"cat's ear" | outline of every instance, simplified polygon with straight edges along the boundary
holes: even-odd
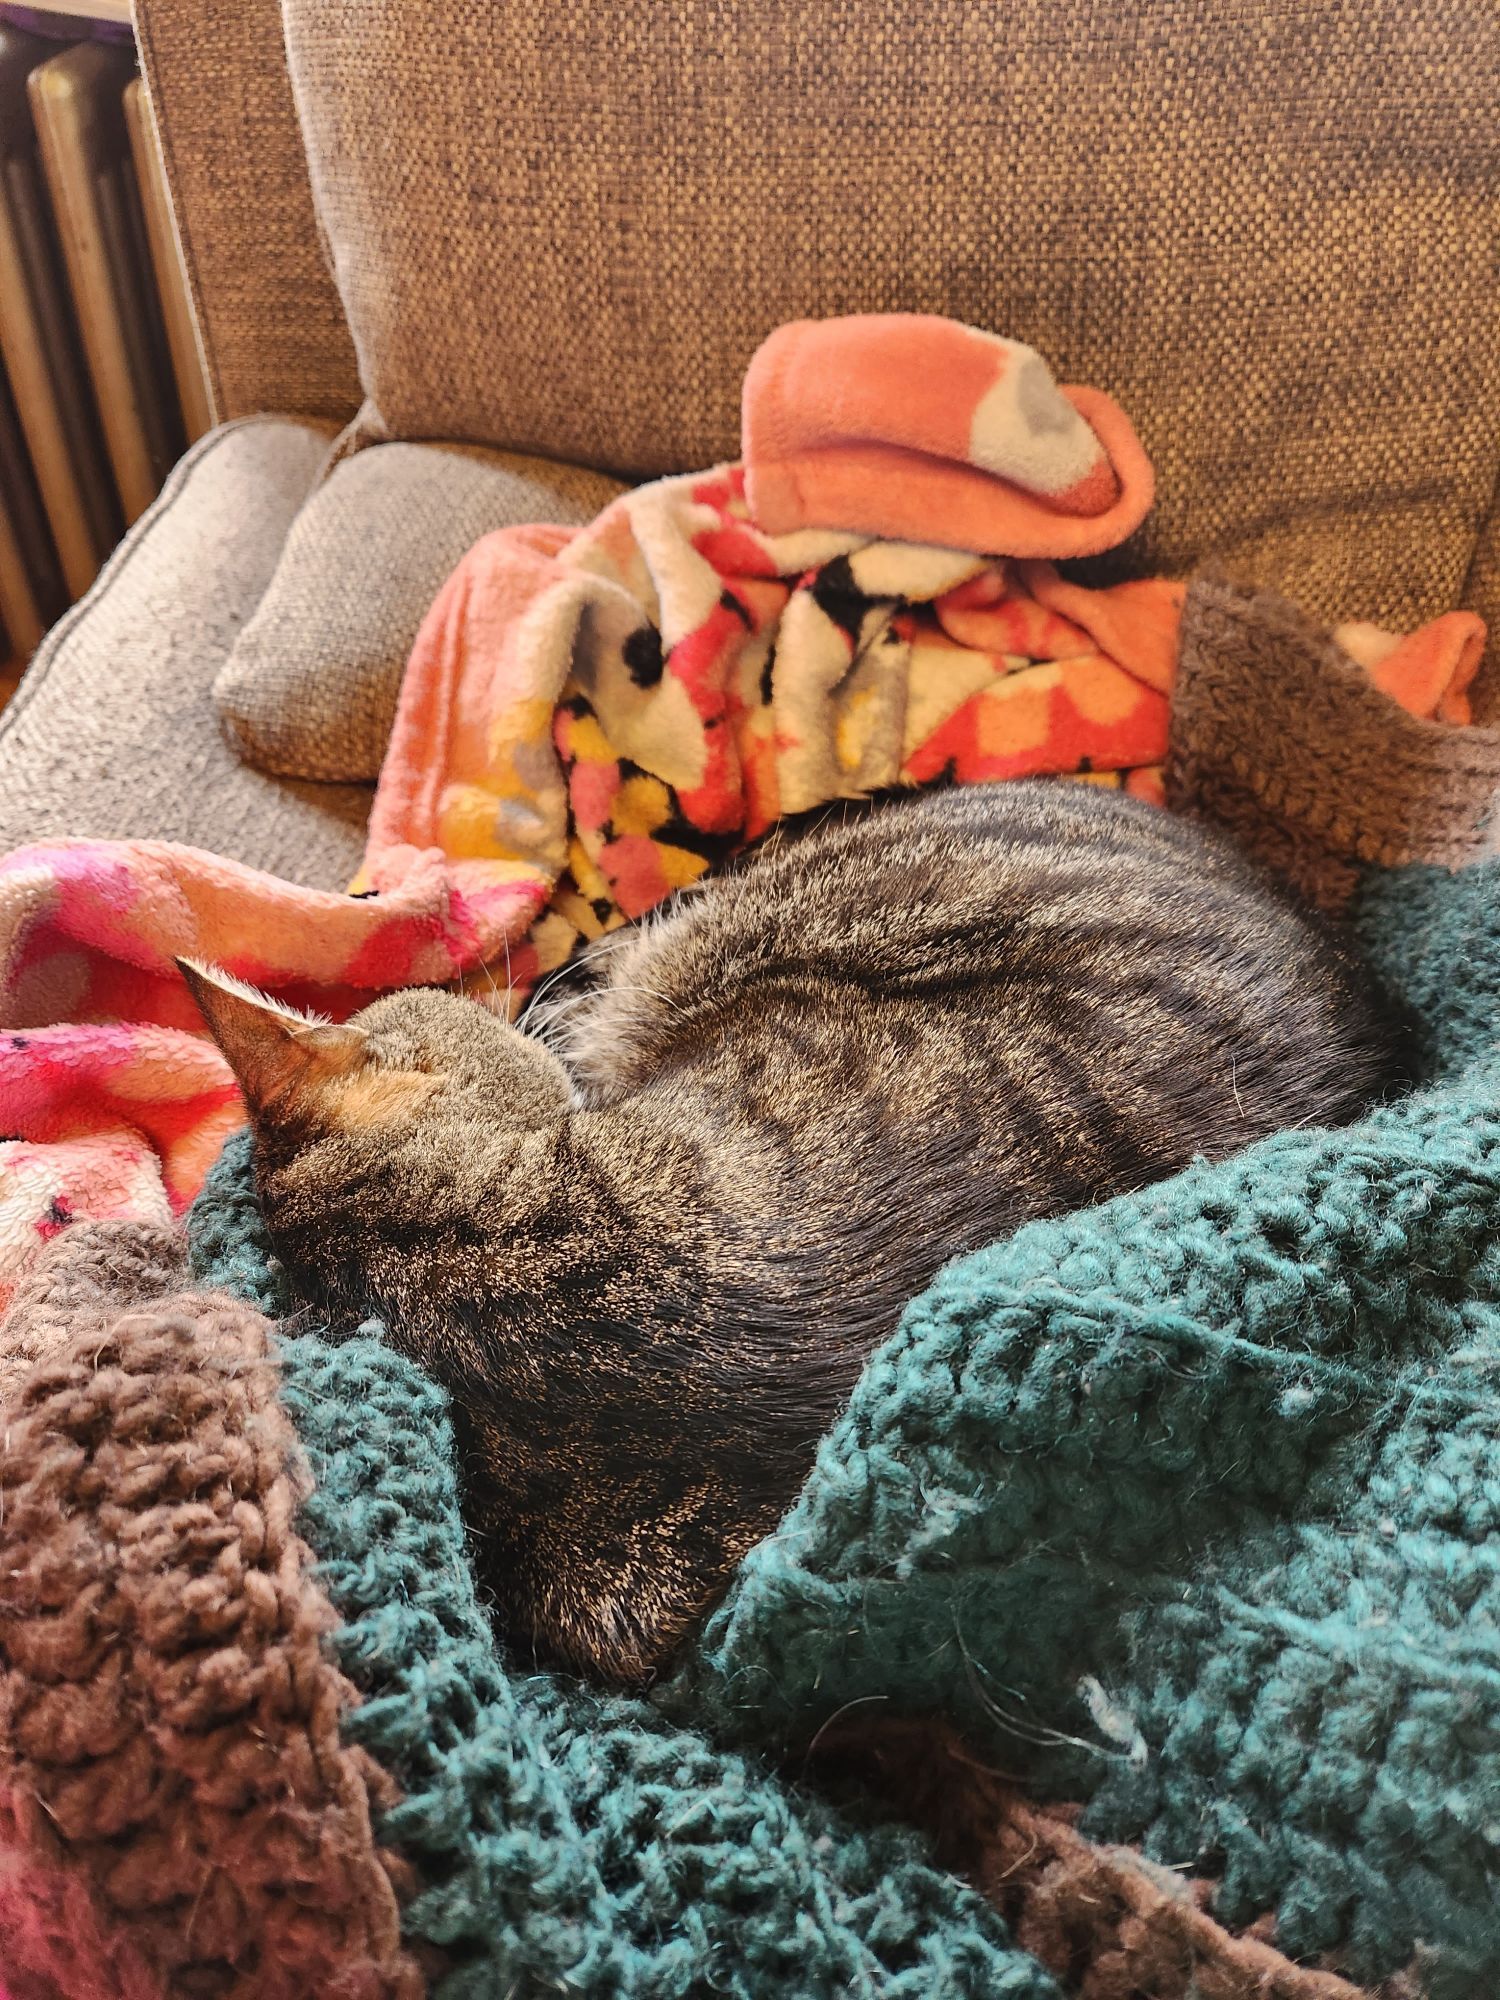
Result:
[[[319,1022],[284,1006],[221,970],[190,959],[176,961],[213,1037],[231,1067],[254,1117],[276,1118],[315,1109],[320,1097],[360,1068],[365,1060],[367,1037],[362,1029]]]

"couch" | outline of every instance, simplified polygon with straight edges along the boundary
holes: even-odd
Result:
[[[362,560],[307,529],[286,616],[315,616],[325,597],[377,595],[402,570],[410,593],[430,594],[450,557],[405,520],[391,453],[421,454],[431,510],[476,454],[501,482],[485,524],[533,514],[572,466],[627,481],[734,455],[739,375],[758,341],[783,318],[865,309],[935,309],[1027,339],[1068,378],[1107,387],[1134,417],[1159,472],[1158,509],[1110,568],[1180,573],[1209,557],[1294,596],[1316,614],[1410,625],[1459,603],[1500,615],[1500,319],[1493,283],[1500,43],[1493,20],[1464,0],[1381,0],[1374,7],[1022,0],[1002,15],[971,0],[832,0],[691,8],[666,0],[587,20],[563,3],[403,9],[392,0],[138,0],[138,27],[219,427],[189,452],[91,592],[47,638],[0,727],[0,843],[57,835],[152,836],[199,844],[315,886],[342,887],[358,863],[368,786],[299,776],[257,768],[236,752],[213,695],[310,499],[353,470],[386,507]]]

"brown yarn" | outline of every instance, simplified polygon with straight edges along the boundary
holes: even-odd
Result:
[[[37,1364],[54,1359],[86,1321],[97,1327],[129,1306],[143,1304],[186,1283],[186,1252],[180,1233],[140,1222],[97,1222],[63,1232],[42,1249],[18,1285],[0,1322],[0,1410],[12,1403]]]
[[[894,1721],[826,1730],[814,1752],[819,1771],[847,1777],[883,1798],[930,1833],[945,1864],[969,1876],[1005,1917],[1018,1943],[1059,1977],[1076,2000],[1361,2000],[1361,1990],[1331,1972],[1293,1963],[1259,1935],[1229,1933],[1209,1912],[1212,1885],[1156,1866],[1132,1848],[1096,1846],[1075,1831],[1073,1808],[1035,1805],[1008,1781],[976,1761],[946,1724]]]
[[[116,1229],[77,1227],[47,1259],[48,1281],[8,1314],[4,1345],[39,1341],[48,1314],[72,1313],[67,1338],[35,1368],[0,1420],[0,1888],[0,1960],[17,1991],[149,1995],[148,1973],[166,1994],[233,2000],[416,2000],[426,1981],[398,1935],[399,1864],[373,1842],[371,1807],[391,1802],[393,1785],[367,1755],[340,1743],[340,1719],[357,1697],[321,1646],[336,1616],[312,1576],[312,1556],[293,1526],[309,1482],[290,1422],[277,1399],[277,1366],[269,1322],[229,1296],[178,1292],[122,1313],[107,1307],[108,1273],[175,1263],[175,1248],[141,1239],[134,1265]],[[88,1890],[96,1949],[111,1976],[77,1976],[45,1912],[15,1893],[18,1868],[44,1884],[68,1877]]]
[[[1379,691],[1323,630],[1296,608],[1273,595],[1208,576],[1195,581],[1186,597],[1173,699],[1166,787],[1170,806],[1224,825],[1242,845],[1326,909],[1346,905],[1364,863],[1391,867],[1422,860],[1454,868],[1500,849],[1493,801],[1500,786],[1500,730],[1459,729],[1415,718]]]

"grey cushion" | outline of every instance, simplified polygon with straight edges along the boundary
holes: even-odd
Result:
[[[157,838],[199,845],[312,887],[343,888],[359,865],[370,798],[368,789],[279,782],[244,766],[222,735],[211,694],[212,683],[271,578],[288,529],[324,462],[328,437],[313,425],[253,417],[209,433],[176,467],[157,502],[136,525],[88,594],[44,640],[13,702],[0,718],[0,850],[48,837]]]
[[[449,574],[472,545],[495,528],[534,522],[582,523],[591,519],[625,488],[605,475],[542,460],[432,444],[391,443],[350,458],[311,494],[292,527],[273,579],[214,687],[221,718],[244,758],[266,771],[319,780],[368,781],[377,777],[390,734],[405,661],[426,612]]]

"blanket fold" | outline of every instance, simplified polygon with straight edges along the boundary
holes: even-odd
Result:
[[[1094,389],[1057,387],[1042,357],[1024,344],[930,315],[886,314],[784,324],[762,344],[746,373],[743,395],[743,442],[747,495],[754,520],[773,535],[809,528],[833,528],[1009,556],[1060,558],[1097,554],[1125,540],[1144,519],[1154,497],[1152,470],[1132,426],[1113,400]]]

